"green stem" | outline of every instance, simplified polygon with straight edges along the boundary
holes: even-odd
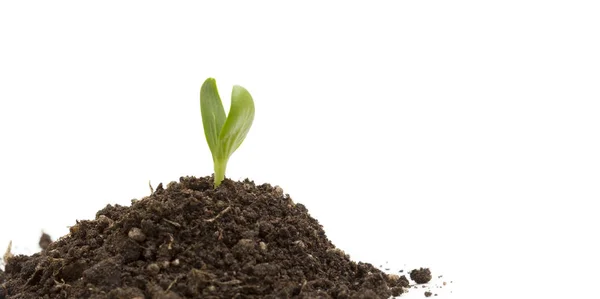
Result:
[[[215,159],[214,162],[214,187],[217,188],[225,178],[225,172],[228,160],[228,159],[223,160],[219,160]]]

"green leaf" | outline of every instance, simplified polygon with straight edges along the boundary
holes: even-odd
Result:
[[[200,99],[201,113],[205,136],[214,159],[215,155],[219,152],[219,135],[226,119],[225,112],[217,88],[215,78],[207,78],[203,84],[200,91]]]
[[[214,166],[214,187],[218,187],[224,178],[227,165],[229,158],[241,144],[244,140],[253,123],[255,111],[253,99],[247,90],[240,86],[234,86],[232,91],[230,111],[226,117],[218,92],[215,79],[209,77],[203,84],[200,91],[200,99],[202,120],[206,139],[212,154]]]
[[[231,105],[229,113],[219,136],[220,144],[220,150],[224,158],[229,158],[234,151],[239,147],[246,137],[253,123],[255,112],[254,102],[249,92],[243,87],[237,85],[233,87],[232,92]]]

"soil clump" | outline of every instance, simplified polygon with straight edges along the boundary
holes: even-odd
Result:
[[[419,269],[415,269],[410,272],[410,278],[418,284],[424,284],[429,282],[432,278],[432,277],[430,269],[426,268],[421,268]]]

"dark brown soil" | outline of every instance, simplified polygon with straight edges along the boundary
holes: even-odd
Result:
[[[97,212],[95,220],[77,222],[70,230],[70,234],[49,244],[45,250],[32,256],[16,255],[8,260],[4,273],[0,271],[0,298],[22,299],[37,298],[144,298],[165,299],[188,298],[387,298],[401,294],[409,282],[404,276],[388,275],[367,263],[355,262],[328,240],[322,228],[302,204],[296,204],[279,188],[267,184],[256,186],[252,181],[236,182],[225,180],[219,188],[213,190],[211,177],[197,178],[187,177],[171,183],[164,189],[161,184],[151,196],[133,201],[131,207],[109,205]]]
[[[4,273],[0,268],[0,299],[5,299],[7,294],[6,290],[3,285],[4,283]]]
[[[42,250],[46,249],[52,241],[51,236],[45,233],[42,233],[42,236],[41,236],[38,244]]]
[[[421,268],[419,269],[415,269],[410,272],[410,278],[417,283],[420,284],[428,283],[432,278],[431,274],[430,269],[426,268]]]

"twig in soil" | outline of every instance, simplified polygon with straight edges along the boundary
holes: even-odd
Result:
[[[10,240],[5,253],[3,256],[3,262],[5,265],[9,262],[7,261],[14,256],[11,251],[12,245],[12,240]]]
[[[224,215],[224,214],[230,210],[231,206],[229,206],[226,208],[217,215],[214,217],[213,218],[204,220],[206,222],[212,222]]]
[[[25,285],[28,286],[34,285],[39,282],[43,274],[43,268],[42,268],[39,263],[35,268],[35,272],[32,274],[30,276],[26,282]]]
[[[223,285],[232,285],[241,284],[242,282],[241,280],[233,279],[233,280],[222,282],[221,282],[217,280],[213,280],[216,284]]]
[[[174,284],[178,281],[179,277],[176,277],[169,285],[167,289],[166,288],[165,293],[168,293]]]
[[[66,283],[65,282],[63,278],[62,280],[62,277],[60,282],[53,278],[54,282],[59,289],[71,287],[71,285]]]
[[[169,242],[167,246],[167,247],[170,251],[172,249],[172,245],[174,241],[174,240],[173,236],[169,233],[167,234],[169,238]]]
[[[299,292],[298,295],[302,295],[301,294],[304,289],[304,288],[307,284],[307,280],[304,280],[301,287]]]
[[[182,225],[178,223],[167,219],[165,218],[163,218],[164,221],[170,224],[176,226],[174,227],[180,228],[181,226]]]
[[[153,195],[154,191],[154,190],[151,184],[151,182],[149,179],[149,187],[151,191],[151,194],[149,195]]]

